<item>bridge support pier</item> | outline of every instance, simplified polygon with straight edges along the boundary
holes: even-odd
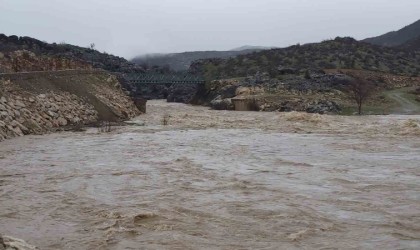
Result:
[[[134,103],[139,110],[143,113],[146,113],[146,109],[147,99],[142,98],[138,97],[134,99]]]

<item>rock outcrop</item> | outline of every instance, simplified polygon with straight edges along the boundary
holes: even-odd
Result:
[[[7,53],[1,53],[3,56],[0,55],[0,72],[9,73],[20,72],[43,71],[54,71],[58,70],[79,69],[92,69],[92,66],[86,62],[80,60],[74,59],[70,59],[63,57],[56,57],[41,55],[37,55],[31,51],[23,50],[20,50]]]
[[[40,134],[66,127],[89,125],[102,121],[110,121],[115,122],[125,120],[140,114],[133,101],[124,94],[119,83],[114,76],[102,71],[76,71],[25,73],[0,75],[0,141],[4,139],[27,134]]]
[[[38,66],[42,68],[50,68],[47,70],[53,70],[53,68],[62,69],[70,69],[92,67],[106,70],[112,72],[140,72],[144,71],[141,67],[127,61],[126,59],[106,53],[102,53],[94,49],[94,45],[90,48],[85,48],[64,43],[57,44],[55,43],[51,44],[29,37],[7,36],[0,33],[0,51],[3,55],[3,59],[0,54],[0,72],[20,72],[32,64],[26,64],[18,63],[29,58],[29,61],[39,60],[44,63],[40,65],[33,65],[35,71]],[[24,53],[23,58],[20,54],[16,57],[15,53],[22,53],[17,51],[21,51],[24,50],[31,53]],[[6,66],[11,61],[11,67]],[[30,67],[27,71],[32,71]],[[34,58],[30,59],[29,56]]]

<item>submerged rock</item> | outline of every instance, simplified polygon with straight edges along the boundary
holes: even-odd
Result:
[[[36,247],[31,245],[20,239],[15,238],[7,236],[4,236],[0,235],[0,250],[34,250],[39,249]]]
[[[218,97],[210,102],[210,106],[212,109],[219,110],[234,110],[234,106],[231,99],[229,98],[222,99],[221,96],[218,96]]]

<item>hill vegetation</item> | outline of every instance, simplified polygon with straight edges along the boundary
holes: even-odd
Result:
[[[303,73],[308,70],[313,71],[317,71],[327,69],[354,69],[376,71],[390,73],[400,75],[406,75],[415,76],[420,74],[420,52],[407,51],[399,49],[378,46],[363,42],[359,42],[352,38],[338,38],[315,44],[297,45],[286,48],[269,50],[257,52],[228,59],[214,59],[200,60],[193,63],[190,69],[191,73],[197,73],[202,74],[209,80],[251,76],[260,73],[267,73],[272,78],[276,78],[280,79],[286,74],[292,74]]]
[[[405,43],[399,46],[399,48],[404,49],[402,50],[413,51],[419,51],[420,49],[420,36],[416,38],[408,41]]]
[[[18,67],[10,65],[20,60],[14,59],[16,51],[26,51],[26,53],[20,52],[18,53],[25,55],[28,62],[33,62],[37,60],[45,64],[39,69],[49,68],[45,65],[59,64],[58,69],[66,68],[65,64],[70,66],[73,65],[91,65],[95,68],[98,68],[113,72],[130,72],[141,71],[141,68],[121,57],[114,56],[106,53],[102,53],[94,49],[94,44],[85,48],[64,43],[57,44],[55,43],[51,44],[29,37],[7,36],[3,34],[0,34],[0,66],[3,65],[3,71],[7,68],[12,68],[13,71],[19,71],[19,68],[24,68],[28,66],[24,63]],[[64,67],[59,63],[64,60]],[[32,60],[28,57],[38,58]],[[54,68],[52,65],[50,68]]]

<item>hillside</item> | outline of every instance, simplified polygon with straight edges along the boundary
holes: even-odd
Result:
[[[418,37],[410,40],[403,44],[399,46],[397,47],[404,50],[412,51],[416,51],[420,50],[420,36]]]
[[[214,59],[200,60],[193,63],[190,70],[193,73],[203,74],[208,80],[240,77],[244,77],[261,73],[267,73],[272,78],[277,78],[281,79],[284,75],[291,74],[302,73],[306,70],[338,69],[342,68],[367,70],[384,72],[402,75],[420,75],[420,52],[410,52],[392,48],[377,46],[362,42],[358,42],[352,38],[337,38],[335,39],[313,44],[297,45],[281,49],[275,49],[257,52],[228,59]]]
[[[403,44],[409,41],[420,37],[420,19],[412,24],[405,27],[397,31],[393,31],[380,36],[366,39],[362,41],[369,43],[377,45],[392,47],[393,46],[398,46]]]
[[[141,71],[141,68],[123,58],[100,52],[90,48],[85,48],[64,43],[60,44],[53,43],[53,44],[46,43],[33,38],[27,37],[7,36],[3,34],[0,34],[0,72],[15,72],[20,71],[20,67],[25,68],[29,67],[27,63],[23,63],[13,66],[12,64],[17,62],[14,58],[16,51],[27,51],[26,53],[22,52],[17,52],[33,58],[30,60],[25,60],[37,66],[36,60],[45,65],[39,69],[48,68],[53,69],[57,67],[59,69],[75,69],[89,67],[86,65],[91,65],[95,68],[98,68],[113,72],[130,72]],[[64,61],[64,66],[60,64]]]
[[[184,71],[188,70],[192,62],[198,60],[202,59],[219,58],[224,59],[263,50],[263,48],[259,47],[251,47],[247,46],[228,51],[201,51],[189,52],[166,54],[155,54],[136,57],[130,61],[147,68],[154,66],[168,67],[172,70],[177,71]]]

